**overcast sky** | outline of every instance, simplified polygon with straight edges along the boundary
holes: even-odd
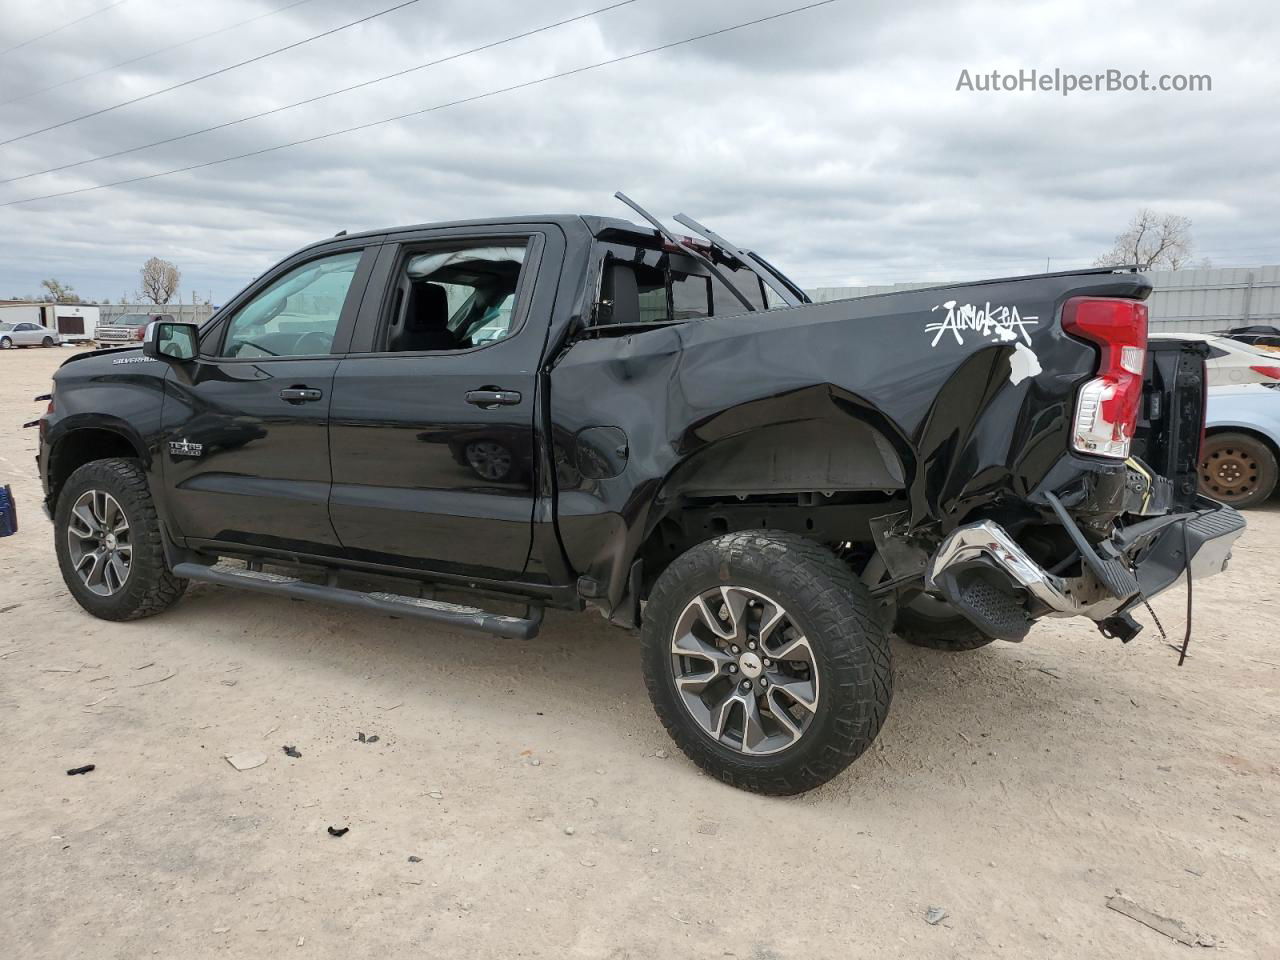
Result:
[[[743,245],[759,249],[806,287],[1007,275],[1090,264],[1141,205],[1191,217],[1197,252],[1219,266],[1280,263],[1280,135],[1273,3],[1131,3],[877,2],[842,0],[775,21],[544,84],[310,144],[119,187],[0,208],[0,297],[40,292],[40,279],[55,275],[87,298],[118,298],[137,289],[139,265],[154,254],[181,266],[185,300],[194,290],[218,303],[294,248],[336,232],[448,219],[553,212],[629,214],[611,195],[620,188],[663,217],[685,211]],[[62,82],[296,2],[292,0],[130,0],[39,40],[26,41],[109,4],[111,0],[0,0],[0,51],[0,86],[1,141],[183,81],[390,7],[404,0],[311,0],[250,24],[68,84]],[[173,137],[380,76],[608,5],[612,0],[420,0],[376,19],[211,79],[0,147],[0,180]],[[0,203],[146,175],[234,155],[498,89],[794,7],[805,0],[640,0],[585,20],[317,103],[127,156],[0,185]],[[1056,68],[1077,73],[1118,70],[1212,75],[1211,93],[956,92],[959,74]]]

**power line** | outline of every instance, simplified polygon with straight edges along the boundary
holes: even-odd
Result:
[[[103,184],[0,203],[3,207],[80,194],[165,177],[307,144],[366,129],[490,98],[567,77],[584,73],[732,32],[838,2],[840,0],[818,0],[769,15],[591,64],[414,111],[236,155]]]
[[[78,18],[46,32],[4,49],[0,51],[1,56],[53,35],[82,22],[123,4],[126,0],[116,0],[118,1],[95,10]]]
[[[369,21],[419,2],[421,0],[403,0],[398,4],[375,13],[308,37],[290,44],[168,87],[75,117],[0,142],[0,147],[87,119],[104,114],[204,80],[268,58],[277,54],[299,47],[316,40]]]
[[[62,171],[172,143],[313,103],[341,94],[366,87],[519,40],[637,2],[637,0],[620,0],[606,6],[545,25],[392,73],[291,103],[187,133],[102,155],[0,180],[0,184],[11,183],[46,174]]]
[[[315,0],[295,0],[285,5],[261,14],[191,38],[173,45],[155,50],[45,87],[40,88],[0,102],[0,106],[18,102],[43,93],[138,62],[163,53],[172,51],[202,40],[207,39],[310,2]]]

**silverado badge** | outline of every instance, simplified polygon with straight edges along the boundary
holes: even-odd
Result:
[[[202,455],[203,449],[203,444],[187,442],[185,436],[181,441],[169,441],[169,447],[171,455],[197,457]]]

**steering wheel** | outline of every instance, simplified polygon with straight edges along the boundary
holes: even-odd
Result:
[[[294,344],[293,350],[295,354],[301,355],[329,353],[332,345],[333,339],[332,335],[319,331],[311,331],[301,335]]]

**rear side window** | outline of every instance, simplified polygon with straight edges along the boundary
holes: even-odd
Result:
[[[748,312],[741,302],[696,259],[678,252],[647,250],[608,245],[601,269],[601,291],[596,313],[598,323],[634,322],[649,323],[700,319],[708,317],[742,314]],[[751,270],[718,262],[716,266],[757,311],[777,305],[777,299]],[[630,298],[639,295],[638,311]],[[635,292],[631,289],[630,274],[634,274]],[[621,277],[619,271],[626,271],[629,276]]]
[[[457,244],[410,251],[402,257],[379,344],[374,349],[379,352],[452,352],[480,347],[506,339],[516,333],[517,299],[529,241],[516,238],[487,243]]]

